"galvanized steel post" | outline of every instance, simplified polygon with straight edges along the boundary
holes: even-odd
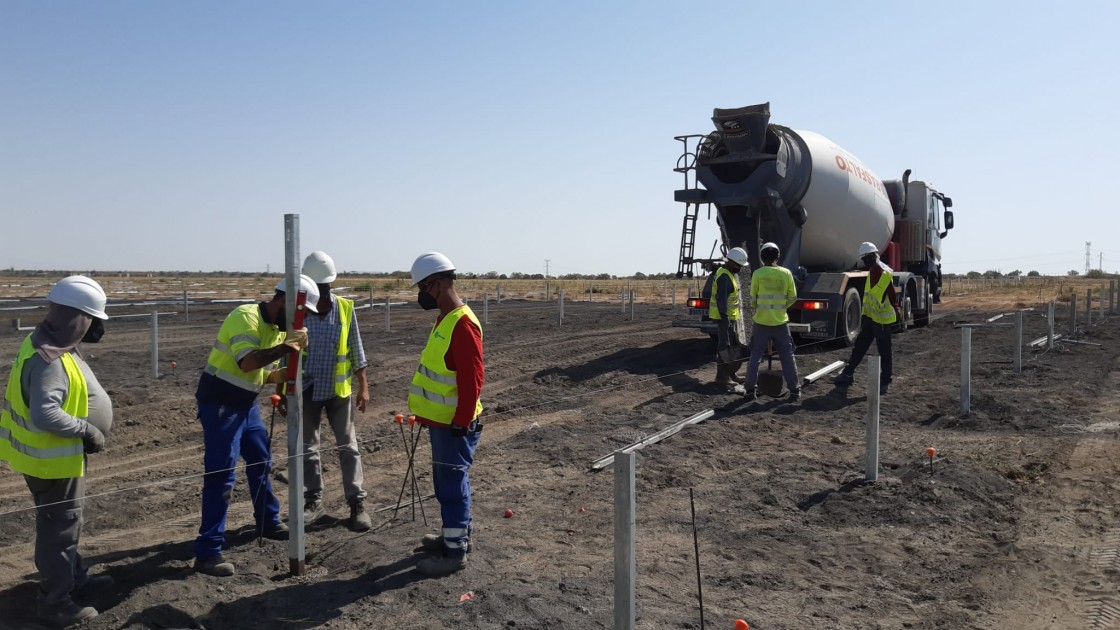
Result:
[[[1047,316],[1047,346],[1052,351],[1054,343],[1054,330],[1055,308],[1055,304],[1053,300],[1048,303]]]
[[[968,416],[970,409],[970,374],[971,352],[971,337],[972,329],[968,327],[962,327],[961,352],[961,383],[960,387],[961,403],[961,416]]]
[[[1023,341],[1022,337],[1023,331],[1023,310],[1017,310],[1015,314],[1015,346],[1013,356],[1013,365],[1015,374],[1020,374],[1022,370],[1022,347]]]
[[[1077,307],[1077,297],[1076,293],[1071,291],[1070,302],[1070,312],[1069,335],[1071,339],[1077,338],[1076,337]]]
[[[391,313],[390,296],[386,294],[385,303],[385,320],[386,332],[391,332]]]
[[[158,362],[159,362],[158,339],[158,312],[154,310],[151,313],[151,355],[152,377],[158,379],[159,375]]]
[[[635,454],[630,452],[617,451],[613,462],[614,476],[614,630],[633,630],[636,621],[635,600],[636,572],[636,545]]]
[[[302,385],[302,371],[297,364],[295,390],[287,392],[288,478],[289,497],[288,501],[289,523],[290,528],[288,549],[291,575],[302,575],[306,574],[304,526],[303,512],[304,508],[303,440]],[[285,218],[286,314],[287,329],[292,330],[294,326],[301,269],[299,253],[299,214],[286,214]],[[296,362],[300,361],[300,353],[293,352]]]
[[[488,293],[484,293],[483,300],[483,323],[489,325],[488,316],[489,302]]]
[[[868,409],[867,415],[866,440],[865,477],[867,481],[877,481],[879,462],[878,437],[879,431],[880,393],[880,366],[881,356],[868,356],[868,387],[867,391]]]
[[[183,305],[184,321],[189,321],[189,303],[187,289],[183,289]]]

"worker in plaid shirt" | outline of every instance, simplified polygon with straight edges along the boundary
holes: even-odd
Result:
[[[305,320],[310,342],[303,362],[303,414],[305,506],[304,523],[309,526],[324,515],[319,428],[324,410],[335,437],[342,475],[344,494],[351,510],[346,524],[354,531],[365,531],[371,528],[371,520],[363,505],[367,493],[363,488],[363,469],[352,417],[352,398],[359,411],[364,412],[370,398],[366,373],[367,363],[356,320],[353,301],[331,294],[331,284],[337,277],[334,261],[325,252],[317,251],[311,253],[304,262],[303,273],[315,281],[319,289],[318,313],[309,313]]]

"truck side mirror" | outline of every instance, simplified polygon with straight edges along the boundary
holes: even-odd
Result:
[[[944,214],[945,224],[946,230],[953,229],[954,225],[954,216],[952,211],[946,210]],[[950,200],[946,199],[946,203]]]
[[[946,208],[950,208],[953,206],[952,199],[949,197],[944,197],[943,200],[944,205]]]

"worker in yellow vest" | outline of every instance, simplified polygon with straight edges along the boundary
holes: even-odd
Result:
[[[227,514],[236,479],[235,472],[239,459],[243,459],[258,532],[266,539],[287,541],[290,528],[279,519],[280,504],[272,489],[267,466],[272,458],[268,429],[264,425],[257,399],[265,383],[284,383],[287,374],[277,367],[279,360],[293,352],[302,350],[308,346],[307,328],[286,331],[286,280],[281,280],[269,301],[238,306],[224,320],[202,371],[196,391],[198,418],[202,428],[204,444],[204,469],[200,529],[194,545],[196,572],[224,578],[235,574],[235,566],[222,555]],[[298,291],[306,292],[306,310],[315,312],[319,296],[316,283],[301,275]]]
[[[99,342],[104,330],[106,296],[100,284],[85,276],[70,276],[59,281],[46,296],[50,307],[44,320],[24,339],[14,363],[0,407],[0,459],[23,474],[36,506],[35,562],[40,578],[36,604],[36,617],[50,625],[67,626],[98,616],[95,608],[76,604],[71,598],[114,583],[108,575],[91,576],[77,547],[83,522],[84,482],[87,455],[101,451],[112,424],[112,402],[79,352],[79,344]]]
[[[454,287],[455,267],[445,254],[430,252],[417,257],[411,269],[412,284],[418,287],[418,304],[426,310],[439,310],[409,388],[408,405],[418,422],[429,429],[435,494],[441,510],[442,532],[424,536],[420,545],[436,555],[419,561],[415,569],[425,575],[438,578],[464,569],[472,532],[470,471],[483,427],[478,417],[483,408],[479,399],[485,376],[481,325],[471,309],[461,300]]]
[[[736,373],[742,364],[744,352],[740,339],[741,296],[738,274],[749,263],[745,250],[737,247],[727,251],[725,263],[715,271],[708,317],[717,323],[717,366],[715,383],[719,385],[729,385],[733,382],[741,384],[742,380]]]
[[[325,251],[314,251],[304,260],[302,273],[316,283],[319,293],[316,312],[305,317],[305,325],[308,330],[309,344],[303,364],[303,412],[305,525],[311,525],[324,515],[320,449],[320,422],[324,411],[335,438],[341,472],[344,495],[351,511],[346,523],[353,531],[360,532],[371,529],[371,520],[363,505],[367,494],[363,487],[364,480],[362,462],[352,416],[352,402],[363,413],[370,398],[366,376],[367,362],[358,327],[353,301],[332,293],[331,284],[337,277],[335,262]]]
[[[845,387],[852,385],[855,371],[874,340],[881,360],[880,371],[880,395],[886,395],[892,378],[892,354],[891,331],[895,324],[902,316],[890,269],[880,261],[878,247],[869,241],[860,245],[858,252],[862,262],[870,270],[863,290],[861,327],[847,364],[835,381],[836,386]]]
[[[760,256],[763,266],[752,273],[750,297],[754,312],[752,332],[750,343],[750,357],[745,381],[746,398],[755,399],[759,364],[771,341],[779,355],[786,384],[789,391],[788,398],[792,401],[799,401],[801,397],[800,383],[794,356],[794,345],[788,324],[788,308],[796,302],[796,288],[792,274],[787,268],[778,265],[781,250],[774,242],[767,242],[760,248]]]

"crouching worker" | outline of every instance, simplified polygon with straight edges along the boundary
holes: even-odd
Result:
[[[195,545],[195,571],[214,576],[231,576],[236,568],[222,557],[227,511],[235,483],[235,469],[238,459],[243,458],[258,529],[266,539],[288,540],[288,528],[279,518],[280,503],[272,490],[268,472],[271,455],[268,434],[257,403],[258,394],[266,383],[279,383],[285,380],[284,371],[274,368],[278,360],[294,350],[299,351],[307,347],[307,329],[286,332],[285,280],[280,282],[271,301],[238,306],[224,320],[197,386],[198,418],[202,426],[205,449],[201,523]],[[319,296],[316,284],[302,275],[300,289],[307,292],[305,308],[314,313]]]
[[[442,577],[463,569],[470,546],[471,526],[471,488],[469,475],[482,428],[478,417],[482,410],[480,394],[484,381],[484,367],[481,325],[471,309],[462,302],[454,287],[455,267],[447,257],[433,251],[417,258],[411,269],[412,284],[419,288],[418,303],[426,310],[439,309],[439,313],[420,358],[420,362],[409,389],[408,405],[420,423],[428,427],[432,453],[434,490],[441,509],[442,535],[426,535],[421,542],[422,546],[438,554],[418,562],[416,569],[426,576]]]
[[[14,363],[0,411],[0,460],[7,461],[12,469],[23,474],[36,506],[35,564],[41,577],[36,604],[37,618],[55,626],[70,626],[99,615],[95,608],[76,604],[71,598],[114,583],[108,575],[91,576],[77,547],[83,522],[84,480],[87,455],[101,451],[112,424],[112,402],[77,349],[81,342],[96,343],[104,332],[106,295],[98,283],[84,276],[70,276],[59,281],[48,294],[49,309],[45,319],[24,339]]]
[[[789,270],[776,264],[780,257],[780,249],[774,242],[763,243],[760,253],[763,266],[753,272],[751,283],[751,303],[754,309],[752,333],[750,343],[750,355],[745,384],[747,399],[754,399],[757,395],[758,368],[762,357],[772,342],[779,355],[785,380],[789,391],[788,398],[792,401],[799,401],[801,397],[800,383],[794,356],[794,345],[788,325],[789,320],[787,309],[796,302],[796,289],[793,277]]]

